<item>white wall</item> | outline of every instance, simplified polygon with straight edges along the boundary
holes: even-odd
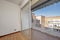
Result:
[[[18,31],[22,30],[21,29],[20,22],[20,7],[19,6],[9,2],[5,1],[0,1],[0,36],[5,35],[11,33]],[[16,28],[16,31],[15,30]]]

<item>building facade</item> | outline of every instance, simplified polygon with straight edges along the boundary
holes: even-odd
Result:
[[[40,16],[35,17],[39,20],[40,20],[40,23],[42,27],[46,27],[53,28],[60,29],[60,16],[56,16],[50,17]]]

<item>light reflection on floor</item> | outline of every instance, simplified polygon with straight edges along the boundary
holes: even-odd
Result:
[[[33,29],[30,29],[23,31],[24,35],[29,39],[27,40],[60,40],[60,38],[49,35],[40,31]]]

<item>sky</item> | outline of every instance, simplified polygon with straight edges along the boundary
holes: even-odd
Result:
[[[55,3],[52,5],[45,7],[41,9],[39,9],[33,12],[36,16],[42,15],[45,16],[60,16],[60,1],[59,3]]]

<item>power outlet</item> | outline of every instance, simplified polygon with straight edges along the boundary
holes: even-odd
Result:
[[[16,29],[13,30],[16,31]]]

